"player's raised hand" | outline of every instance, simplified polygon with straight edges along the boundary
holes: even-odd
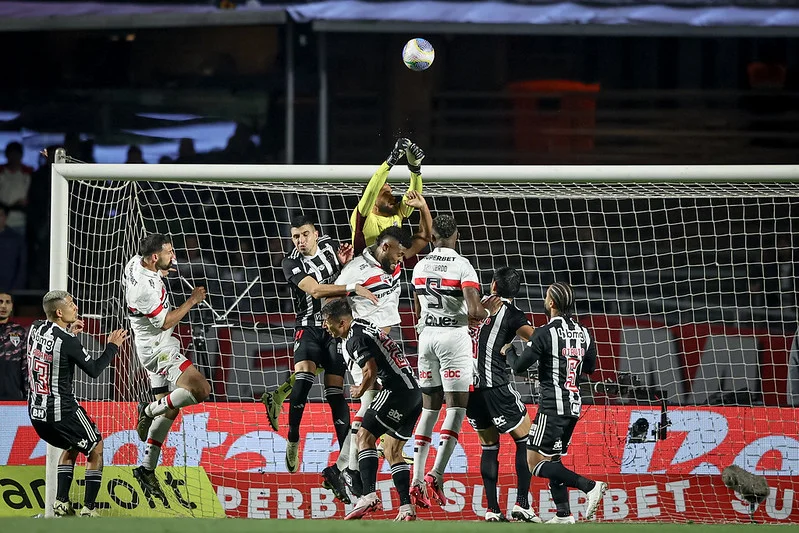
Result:
[[[343,265],[349,262],[353,258],[354,254],[354,249],[350,243],[341,243],[337,251],[337,255],[339,262]]]
[[[411,145],[411,141],[406,138],[399,138],[396,142],[392,150],[385,161],[391,166],[396,165],[406,154],[407,148]]]
[[[76,335],[80,333],[84,330],[84,321],[80,319],[77,319],[76,321],[69,325],[69,328],[68,328],[70,332]]]
[[[191,294],[189,298],[194,304],[198,304],[205,300],[207,294],[204,286],[198,286],[193,289]]]
[[[118,329],[113,331],[108,335],[107,340],[109,344],[114,344],[119,347],[126,341],[128,336],[128,332],[124,329]]]
[[[413,190],[408,192],[405,196],[405,205],[418,209],[420,209],[426,205],[426,201],[422,195],[422,194],[417,191]]]
[[[421,170],[421,163],[425,156],[424,152],[419,146],[414,143],[410,143],[406,150],[406,156],[408,164],[409,169],[413,172],[418,174]]]
[[[371,291],[360,284],[356,284],[355,291],[356,295],[363,297],[367,299],[376,305],[378,304],[378,299]]]

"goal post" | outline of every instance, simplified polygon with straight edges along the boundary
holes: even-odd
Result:
[[[797,510],[781,514],[786,491],[799,491],[799,426],[787,394],[789,350],[797,327],[797,286],[788,287],[786,279],[798,276],[799,166],[423,166],[424,195],[433,214],[452,213],[459,224],[459,251],[474,264],[486,292],[494,269],[507,264],[521,271],[523,286],[516,303],[538,325],[545,324],[542,301],[545,288],[554,281],[571,281],[577,294],[577,315],[596,337],[599,369],[582,388],[585,408],[565,463],[590,478],[607,479],[613,490],[600,507],[599,520],[748,521],[750,510],[721,484],[720,471],[733,464],[767,478],[773,495],[756,510],[758,520],[799,521]],[[84,344],[100,347],[109,328],[126,324],[120,272],[146,232],[170,233],[177,253],[177,275],[167,278],[174,304],[181,304],[196,284],[208,287],[207,305],[195,307],[176,329],[187,355],[212,383],[212,399],[183,411],[166,439],[162,461],[192,494],[200,494],[192,469],[202,468],[228,516],[318,518],[343,516],[344,509],[321,484],[318,472],[336,457],[335,435],[319,384],[313,387],[303,423],[300,473],[288,475],[284,465],[286,409],[278,433],[271,432],[259,396],[283,381],[291,367],[293,312],[279,261],[291,248],[287,227],[292,214],[311,211],[320,222],[320,233],[348,242],[350,214],[376,165],[116,165],[69,163],[58,153],[52,172],[51,289],[70,289],[88,323]],[[134,432],[135,402],[149,397],[149,385],[131,347],[96,382],[77,372],[75,390],[104,435],[106,464],[128,468],[140,459],[143,449]],[[481,520],[484,506],[477,436],[466,424],[445,478],[449,505],[433,511],[432,518]],[[417,353],[408,277],[404,272],[400,326],[394,332],[413,361]],[[545,483],[533,478],[531,503],[543,516],[554,513]],[[516,385],[533,416],[538,389],[533,375],[515,376]],[[515,483],[512,464],[500,468],[500,503],[511,505]],[[48,450],[45,512],[51,513],[58,453]],[[408,169],[397,165],[388,178],[396,195],[408,187]],[[391,501],[390,479],[381,468],[382,497]],[[571,495],[576,517],[583,502],[577,493]],[[155,514],[169,514],[157,502],[149,504]],[[415,229],[420,217],[415,212],[408,223]]]

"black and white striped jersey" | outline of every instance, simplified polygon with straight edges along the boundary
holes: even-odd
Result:
[[[502,299],[503,304],[495,315],[486,318],[480,326],[471,329],[475,352],[475,380],[474,389],[491,388],[501,386],[510,382],[510,369],[505,357],[499,350],[514,339],[519,328],[530,323],[524,312],[518,309],[510,300]]]
[[[29,415],[32,420],[47,422],[59,422],[65,417],[75,412],[78,406],[73,389],[74,369],[76,365],[93,378],[98,376],[108,365],[117,352],[117,346],[109,343],[99,358],[93,359],[75,335],[50,321],[40,320],[33,323],[28,336],[27,351],[29,391],[28,399]]]
[[[317,242],[317,252],[311,256],[306,256],[300,253],[296,248],[282,260],[282,267],[285,278],[290,284],[294,299],[294,307],[296,315],[296,326],[322,326],[322,319],[321,314],[322,300],[314,298],[300,289],[297,285],[307,276],[311,276],[320,284],[329,284],[334,282],[342,267],[337,257],[338,243],[327,236],[320,236]]]
[[[412,368],[398,344],[380,329],[366,320],[354,318],[351,324],[350,330],[342,345],[343,354],[348,363],[352,362],[362,368],[370,359],[374,359],[377,367],[377,375],[384,388],[395,391],[418,389],[419,386]]]
[[[527,361],[538,361],[538,374],[540,386],[539,410],[546,414],[574,417],[579,417],[581,408],[581,400],[579,388],[579,377],[581,373],[591,374],[595,369],[597,354],[595,344],[589,330],[572,318],[565,318],[558,316],[553,318],[544,326],[538,327],[528,343],[522,356]]]

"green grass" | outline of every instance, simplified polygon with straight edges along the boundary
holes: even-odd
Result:
[[[351,522],[340,520],[264,520],[231,519],[127,518],[85,519],[76,518],[58,519],[56,524],[52,520],[23,518],[0,518],[0,531],[19,533],[112,533],[320,533],[412,533],[485,533],[496,528],[505,529],[509,533],[513,529],[528,531],[532,528],[559,529],[553,526],[517,523],[501,524],[488,524],[480,522],[441,521],[421,521],[410,523],[395,523],[388,521],[367,520]],[[569,527],[561,526],[569,530],[576,528],[591,533],[737,533],[751,532],[752,524],[724,525],[655,523],[584,523]]]

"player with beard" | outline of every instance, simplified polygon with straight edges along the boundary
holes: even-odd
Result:
[[[356,256],[368,246],[372,245],[379,234],[386,228],[392,226],[402,226],[404,220],[410,216],[415,206],[410,202],[408,194],[414,191],[422,194],[421,163],[425,156],[421,148],[406,138],[399,138],[394,147],[383,164],[376,171],[364,189],[360,201],[350,217],[350,224],[353,232],[352,241]],[[389,171],[403,158],[406,157],[411,176],[409,188],[404,198],[396,198],[392,193],[392,187],[387,183]]]
[[[432,218],[424,199],[417,193],[413,191],[408,194],[409,202],[414,202],[413,207],[420,209],[422,216],[419,231],[411,240],[406,230],[398,227],[389,227],[382,231],[373,245],[366,249],[363,253],[344,268],[336,283],[361,283],[375,294],[379,301],[375,304],[356,295],[349,298],[353,316],[357,318],[367,320],[388,335],[392,327],[400,325],[399,305],[401,264],[404,258],[414,256],[425,247],[432,232]],[[344,467],[343,476],[351,490],[357,497],[362,495],[355,438],[350,438],[348,449],[345,443],[337,463],[339,469]],[[352,424],[351,433],[353,437],[358,433],[364,415],[378,391],[374,389],[366,389],[360,397],[360,407]],[[355,385],[360,385],[363,379],[359,367],[350,361],[349,370]]]
[[[174,329],[193,307],[206,299],[205,287],[196,287],[182,305],[173,309],[163,280],[171,268],[175,255],[170,236],[152,233],[141,240],[139,254],[132,257],[123,270],[123,284],[129,320],[131,325],[137,357],[147,372],[155,402],[139,402],[137,432],[139,437],[146,445],[141,465],[134,470],[134,476],[146,492],[166,501],[154,472],[157,465],[163,443],[181,408],[203,402],[210,395],[211,386],[203,375],[183,354],[180,340],[173,335]]]
[[[592,519],[608,487],[607,483],[590,480],[566,468],[561,461],[561,457],[567,454],[569,444],[581,412],[581,399],[579,387],[579,378],[582,373],[589,374],[595,370],[597,354],[595,342],[588,329],[573,318],[575,300],[572,287],[568,283],[556,282],[548,288],[544,302],[545,310],[551,320],[545,325],[537,328],[520,357],[510,345],[505,351],[508,363],[517,374],[524,372],[537,361],[540,387],[539,408],[530,430],[527,457],[529,468],[533,475],[549,480],[550,491],[558,512],[548,523],[574,524],[575,519],[570,510],[568,487],[577,488],[586,493],[586,520]]]

